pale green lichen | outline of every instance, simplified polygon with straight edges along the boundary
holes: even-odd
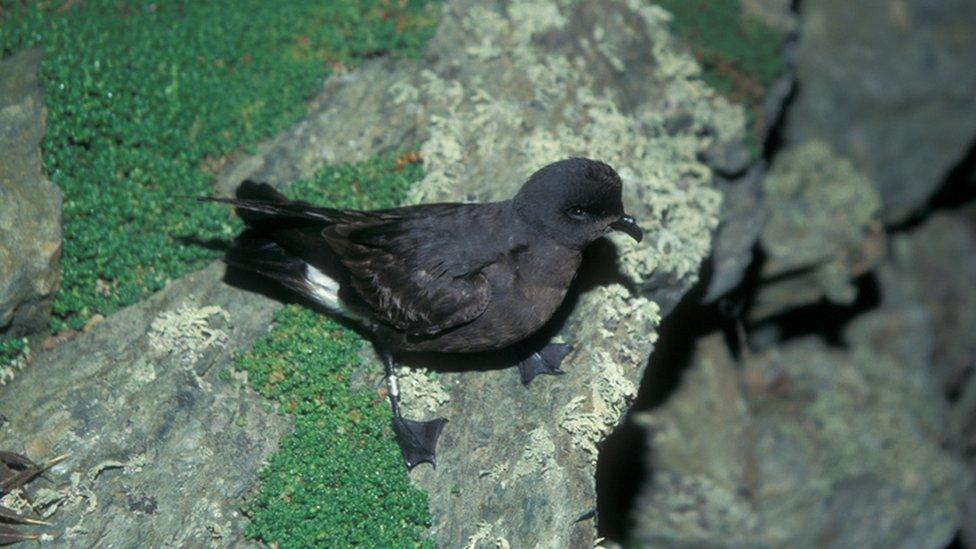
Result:
[[[594,289],[595,298],[582,304],[580,311],[574,314],[579,330],[578,338],[591,343],[575,353],[574,366],[593,373],[588,392],[573,399],[560,411],[558,423],[589,456],[595,462],[598,453],[597,445],[612,429],[637,393],[637,388],[625,367],[639,368],[646,359],[646,350],[656,339],[656,334],[644,332],[633,327],[656,326],[660,319],[658,305],[644,298],[631,296],[621,285],[611,285]],[[602,318],[603,322],[586,322],[593,318]]]
[[[845,158],[835,153],[825,142],[813,141],[781,151],[763,182],[765,208],[770,215],[761,235],[761,243],[768,256],[762,275],[769,278],[788,273],[792,275],[767,284],[757,298],[752,314],[754,318],[762,318],[788,308],[814,302],[824,296],[833,303],[850,304],[858,295],[852,280],[877,265],[885,255],[885,236],[880,222],[881,200],[874,185]]]
[[[514,474],[516,478],[531,474],[544,474],[557,465],[555,461],[556,448],[555,443],[545,427],[538,427],[529,434],[529,441],[524,448],[519,460],[514,467]]]
[[[430,415],[436,413],[439,407],[450,401],[450,395],[429,370],[422,368],[398,367],[396,371],[400,392],[400,405],[408,415]]]
[[[482,542],[487,542],[491,535],[491,524],[485,521],[483,521],[478,523],[476,527],[477,529],[475,533],[468,537],[465,549],[477,549]]]
[[[625,179],[626,202],[642,223],[648,236],[642,245],[622,245],[622,270],[642,284],[654,275],[693,280],[703,257],[708,254],[711,234],[717,226],[721,195],[712,185],[711,171],[698,158],[715,140],[734,140],[744,135],[745,119],[742,109],[731,105],[702,83],[696,60],[672,47],[665,11],[635,0],[623,4],[642,22],[653,43],[653,52],[667,102],[690,114],[689,131],[673,136],[665,129],[665,115],[650,106],[627,114],[618,108],[615,98],[599,90],[591,74],[577,69],[571,57],[542,51],[533,41],[539,34],[560,30],[575,4],[539,0],[515,0],[504,11],[484,5],[473,6],[460,24],[469,44],[463,51],[475,67],[469,69],[460,61],[456,68],[494,75],[489,79],[467,74],[467,78],[446,78],[432,71],[424,71],[415,85],[429,112],[429,138],[421,146],[427,177],[411,191],[411,201],[498,199],[510,197],[531,172],[548,163],[571,155],[601,158],[617,168]],[[601,41],[603,49],[614,47],[610,41]],[[615,67],[624,63],[615,55]],[[596,48],[587,40],[583,47]],[[504,66],[514,62],[516,70]]]
[[[771,275],[835,259],[845,251],[857,247],[865,237],[869,226],[880,215],[881,201],[876,189],[869,179],[857,171],[848,159],[834,153],[828,144],[818,141],[812,141],[794,148],[785,150],[777,157],[763,182],[764,201],[771,213],[760,240],[771,261]]]
[[[188,304],[183,304],[176,310],[170,310],[160,313],[151,323],[149,338],[151,345],[158,350],[192,356],[213,345],[220,345],[227,339],[227,335],[223,330],[211,326],[211,318],[219,317],[226,321],[230,320],[227,311],[218,306],[193,307]]]

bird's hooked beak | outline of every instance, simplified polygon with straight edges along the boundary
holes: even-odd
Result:
[[[643,231],[637,224],[635,219],[631,216],[627,215],[623,215],[616,221],[610,224],[610,228],[623,232],[633,238],[636,242],[640,242],[643,237]]]

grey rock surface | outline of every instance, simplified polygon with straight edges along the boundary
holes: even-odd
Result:
[[[329,80],[310,117],[267,146],[279,162],[259,159],[239,164],[241,170],[278,184],[309,175],[326,162],[360,160],[377,150],[415,144],[423,157],[426,176],[410,196],[413,202],[492,200],[509,198],[532,171],[554,160],[577,154],[600,158],[617,167],[625,181],[625,204],[645,228],[646,238],[639,246],[620,238],[598,246],[592,264],[551,333],[577,347],[564,364],[566,376],[538,378],[528,390],[520,386],[515,370],[484,366],[483,371],[451,372],[459,367],[480,368],[465,357],[434,367],[447,368],[435,378],[422,369],[401,368],[403,407],[409,417],[450,419],[438,447],[438,468],[418,467],[411,475],[430,495],[434,538],[445,547],[506,542],[516,546],[590,546],[596,537],[593,520],[574,521],[595,507],[595,464],[598,444],[618,422],[632,398],[655,337],[654,326],[695,282],[719,219],[722,198],[709,169],[699,158],[717,146],[741,147],[745,130],[745,114],[702,83],[696,61],[673,43],[665,12],[643,2],[624,0],[602,3],[519,0],[489,4],[457,0],[445,4],[439,29],[423,61],[392,64],[380,61]],[[382,368],[376,361],[357,377],[375,385]],[[217,187],[228,193],[241,177],[233,168]]]
[[[723,194],[720,224],[714,237],[711,258],[711,276],[703,302],[710,302],[720,297],[739,285],[753,259],[753,250],[770,215],[764,206],[762,181],[766,171],[761,163],[755,163],[746,174],[736,180],[729,180],[717,175],[716,181]]]
[[[22,52],[0,62],[0,336],[18,337],[46,327],[60,278],[61,232],[61,191],[43,176],[40,145],[45,131],[45,112],[42,95],[37,79],[37,68],[43,53],[38,49]]]
[[[762,230],[760,242],[767,256],[762,272],[763,286],[757,296],[751,316],[758,319],[825,298],[833,303],[850,304],[857,296],[851,280],[875,267],[883,258],[886,248],[886,237],[879,219],[880,199],[870,181],[854,169],[850,162],[835,154],[825,142],[811,141],[801,145],[785,149],[774,159],[772,167],[763,180],[763,207],[769,218]]]
[[[434,538],[442,546],[506,543],[516,546],[591,546],[597,536],[593,519],[575,520],[594,508],[596,447],[618,422],[632,399],[654,341],[658,321],[696,281],[719,219],[722,197],[701,157],[718,143],[743,143],[745,114],[702,83],[695,59],[673,44],[665,12],[639,0],[619,0],[603,3],[525,0],[487,4],[470,0],[447,1],[438,32],[423,61],[392,63],[378,59],[353,72],[330,78],[304,121],[260,148],[257,156],[235,159],[218,178],[217,192],[228,193],[246,176],[282,185],[309,175],[325,163],[360,160],[385,149],[416,145],[424,159],[426,178],[413,190],[412,202],[508,199],[532,171],[556,159],[578,154],[600,158],[617,167],[625,181],[625,202],[647,234],[640,246],[621,238],[599,244],[552,333],[576,347],[565,363],[566,376],[538,378],[528,390],[521,386],[514,368],[429,375],[423,369],[403,368],[404,408],[411,417],[443,416],[450,420],[440,442],[438,468],[418,467],[412,476],[430,495]],[[116,401],[139,371],[155,371],[157,388],[175,396],[156,400],[138,415],[181,418],[162,432],[146,418],[140,447],[119,438],[109,456],[87,445],[53,474],[82,473],[79,483],[97,491],[107,486],[105,511],[66,507],[54,516],[88,542],[125,525],[142,540],[189,539],[209,522],[169,520],[173,492],[202,494],[201,520],[215,520],[223,540],[237,540],[241,525],[234,513],[247,476],[253,482],[260,459],[283,431],[248,395],[209,377],[225,362],[228,347],[244,347],[265,328],[273,305],[263,299],[218,284],[219,269],[214,268],[181,281],[145,303],[106,320],[61,355],[42,356],[16,381],[22,388],[66,367],[64,355],[85,356],[88,377],[76,378],[77,401],[99,399],[87,420],[88,430],[65,429],[46,446],[30,443],[31,456],[73,449],[94,437],[114,442],[126,428],[102,402]],[[235,319],[246,309],[254,317],[226,326],[218,313],[204,319],[208,326],[228,333],[224,350],[208,348],[187,367],[173,356],[150,350],[152,319],[182,306],[178,297],[193,293],[190,310],[218,306]],[[215,404],[222,402],[245,409],[257,432],[244,431],[243,467],[227,473],[225,456],[243,450],[222,438],[205,442],[208,424],[226,425],[228,412]],[[25,437],[51,427],[47,408],[22,396],[0,443],[28,445]],[[178,473],[179,460],[140,482],[141,455],[166,460],[178,449],[179,436],[198,444],[194,449],[210,454],[195,473]],[[157,498],[152,522],[124,505],[117,494],[131,492]],[[85,480],[91,468],[107,458],[131,465],[99,475],[95,481]],[[204,482],[223,482],[226,499],[217,508]],[[129,369],[111,390],[91,372],[108,374]],[[377,360],[359,377],[374,383],[382,370]],[[447,367],[477,367],[462,358]],[[96,353],[96,347],[117,339],[120,343]],[[181,391],[193,391],[193,400],[179,397]]]
[[[890,307],[921,305],[933,319],[935,341],[932,350],[930,371],[942,389],[948,393],[958,393],[967,378],[976,374],[976,253],[976,226],[961,213],[937,213],[913,230],[893,235],[890,255],[878,271],[884,305]]]
[[[926,372],[889,349],[873,347],[879,333],[900,325],[897,337],[924,345],[911,330],[919,324],[908,315],[908,319],[866,318],[848,334],[851,351],[832,349],[816,339],[797,340],[770,352],[746,358],[740,368],[732,359],[720,334],[701,340],[681,388],[662,408],[643,415],[639,421],[648,427],[653,480],[642,493],[636,514],[638,542],[653,546],[702,547],[944,547],[962,523],[961,501],[974,487],[971,475],[940,446],[947,434],[947,410]]]
[[[221,283],[222,265],[216,264],[171,284],[148,300],[120,311],[89,332],[50,351],[44,351],[2,391],[2,411],[9,421],[0,431],[0,448],[15,450],[39,461],[61,454],[71,455],[47,474],[51,483],[34,482],[28,490],[53,523],[46,538],[63,547],[227,546],[240,542],[245,522],[238,509],[266,455],[274,449],[280,436],[290,428],[288,418],[274,413],[262,398],[250,392],[240,380],[223,381],[216,375],[232,362],[232,351],[248,349],[251,341],[266,331],[277,303]]]
[[[969,0],[865,0],[855,4],[838,0],[811,0],[802,2],[800,38],[795,61],[799,90],[784,130],[788,142],[797,143],[816,138],[829,142],[837,153],[847,158],[876,184],[883,201],[883,217],[886,223],[896,223],[923,206],[951,168],[964,157],[976,137],[976,72],[970,69],[976,65],[976,4]]]
[[[594,508],[597,445],[619,421],[633,396],[655,338],[655,324],[695,282],[718,221],[721,198],[709,168],[698,159],[718,141],[742,144],[745,125],[743,113],[701,83],[695,61],[674,46],[664,13],[644,2],[618,1],[599,3],[520,0],[492,5],[471,1],[449,2],[429,53],[435,62],[390,86],[396,110],[419,112],[426,177],[414,190],[413,201],[508,199],[532,171],[556,159],[579,154],[599,158],[615,166],[624,178],[625,204],[645,228],[646,238],[639,246],[617,237],[590,259],[594,269],[583,275],[564,324],[552,326],[557,338],[576,346],[564,364],[566,376],[538,378],[528,389],[521,387],[514,369],[441,374],[438,379],[451,398],[434,412],[404,406],[416,416],[443,416],[450,420],[442,436],[437,469],[417,468],[412,476],[430,495],[434,537],[441,546],[452,547],[475,541],[484,546],[507,542],[512,546],[583,547],[593,544],[596,534],[593,519],[576,520]]]

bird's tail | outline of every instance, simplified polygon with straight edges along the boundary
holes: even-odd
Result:
[[[306,269],[306,262],[290,253],[284,248],[266,236],[249,229],[235,239],[231,248],[226,251],[224,261],[229,265],[235,268],[256,273],[275,280],[289,288],[300,293],[307,293],[307,283],[305,279]]]
[[[247,179],[238,187],[235,198],[199,197],[199,201],[217,202],[233,205],[239,217],[250,227],[258,229],[272,221],[279,228],[285,225],[305,225],[310,224],[325,225],[333,223],[339,215],[339,211],[333,209],[317,207],[302,201],[294,201],[288,199],[268,183],[258,183]]]
[[[300,201],[291,201],[267,183],[258,183],[247,180],[239,186],[234,199],[206,198],[200,200],[214,201],[233,205],[246,227],[225,253],[224,261],[234,268],[255,273],[276,281],[288,288],[332,310],[339,310],[337,275],[328,267],[337,263],[321,235],[322,229],[332,223],[336,217],[336,211],[325,208],[319,208]]]

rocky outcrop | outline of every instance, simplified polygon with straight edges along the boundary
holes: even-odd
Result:
[[[886,238],[879,217],[881,204],[877,193],[870,181],[858,173],[848,161],[834,153],[825,142],[813,141],[781,151],[763,180],[764,197],[762,207],[769,217],[759,239],[767,257],[762,270],[763,284],[750,315],[754,320],[824,299],[833,303],[850,304],[857,296],[852,280],[875,267],[883,258],[886,248]]]
[[[923,207],[950,169],[964,157],[976,134],[976,72],[969,69],[976,64],[976,4],[968,0],[867,0],[856,4],[833,0],[803,1],[800,34],[796,58],[798,92],[783,132],[789,142],[798,143],[816,138],[828,142],[836,153],[848,159],[875,184],[883,201],[883,220],[894,224]]]
[[[948,394],[958,395],[966,379],[976,374],[976,272],[976,218],[974,209],[970,208],[969,221],[966,214],[938,213],[911,231],[895,234],[892,238],[890,255],[878,271],[884,307],[922,306],[932,319],[934,341],[929,369],[941,388]]]
[[[681,389],[661,409],[642,415],[638,421],[648,428],[651,477],[635,512],[637,541],[648,546],[784,547],[791,546],[886,546],[941,547],[950,541],[962,522],[961,502],[973,485],[972,476],[940,446],[947,436],[947,411],[925,371],[899,351],[873,346],[881,330],[897,336],[898,346],[927,345],[929,334],[912,330],[920,325],[907,318],[866,317],[849,331],[850,352],[829,348],[815,338],[799,340],[772,351],[746,358],[739,369],[719,334],[700,341]]]
[[[625,203],[646,230],[640,246],[618,239],[596,245],[566,306],[546,334],[575,345],[561,376],[538,379],[526,390],[514,370],[466,359],[424,365],[442,370],[435,380],[415,371],[410,386],[421,398],[405,396],[404,409],[413,417],[436,415],[450,419],[440,442],[438,468],[418,467],[412,476],[430,495],[434,538],[444,546],[459,546],[471,540],[525,546],[591,545],[597,536],[593,517],[597,446],[628,408],[655,338],[655,324],[695,282],[718,221],[722,197],[702,159],[708,149],[743,147],[746,117],[702,82],[694,59],[672,43],[666,12],[638,0],[601,3],[516,0],[499,5],[457,0],[445,4],[440,26],[424,60],[395,64],[379,59],[354,72],[329,79],[305,121],[260,148],[258,155],[237,160],[219,177],[217,188],[226,193],[245,176],[282,184],[310,174],[326,162],[359,160],[385,148],[418,146],[428,175],[414,190],[412,201],[501,199],[509,197],[533,170],[559,158],[582,154],[611,162],[625,179]],[[70,451],[78,454],[51,474],[82,473],[63,489],[96,493],[99,506],[66,506],[55,517],[78,542],[184,540],[208,530],[230,541],[241,534],[234,510],[260,459],[283,429],[280,421],[263,414],[248,394],[211,376],[226,363],[229,348],[243,347],[269,322],[270,302],[219,284],[219,269],[212,268],[179,281],[145,303],[119,313],[55,353],[39,356],[16,387],[31,387],[8,405],[17,410],[0,441],[36,455]],[[233,410],[246,415],[248,428],[237,438],[213,428],[236,420]],[[55,372],[67,372],[62,380],[36,393],[32,386]],[[361,379],[373,384],[382,370],[376,361]],[[177,493],[201,496],[179,506]],[[186,328],[200,336],[188,340],[178,335]]]
[[[472,539],[522,546],[587,546],[594,542],[595,468],[598,444],[619,421],[633,396],[655,338],[654,325],[694,283],[718,221],[721,198],[708,167],[698,159],[718,141],[743,147],[744,115],[701,83],[694,60],[674,47],[665,13],[642,2],[565,3],[542,0],[516,0],[501,7],[466,1],[450,2],[429,53],[438,61],[390,86],[391,110],[419,114],[426,177],[413,191],[414,201],[495,200],[510,197],[531,171],[553,160],[577,154],[600,158],[614,165],[624,177],[625,203],[646,230],[646,239],[638,246],[621,239],[593,251],[569,305],[549,333],[576,346],[564,365],[566,376],[540,378],[524,389],[512,369],[442,373],[439,379],[451,397],[435,414],[450,419],[444,430],[437,469],[417,468],[413,477],[430,495],[434,537],[442,546],[459,546]],[[418,416],[434,415],[406,407]]]
[[[45,111],[36,73],[43,52],[36,49],[23,52],[0,62],[0,337],[17,337],[39,330],[47,325],[60,276],[61,234],[61,191],[43,176],[40,145],[45,131]]]
[[[56,541],[59,546],[89,547],[95,545],[121,547],[206,544],[231,545],[241,540],[246,522],[239,510],[243,496],[253,486],[258,469],[289,425],[288,419],[273,412],[262,398],[250,392],[243,381],[218,379],[218,373],[228,368],[235,350],[243,350],[268,328],[276,302],[221,283],[222,266],[216,264],[171,284],[150,299],[114,314],[91,331],[50,351],[39,352],[33,363],[3,389],[3,412],[9,422],[0,431],[0,448],[18,451],[37,461],[65,453],[70,456],[47,473],[52,483],[30,491],[36,508],[53,522],[44,539]]]

